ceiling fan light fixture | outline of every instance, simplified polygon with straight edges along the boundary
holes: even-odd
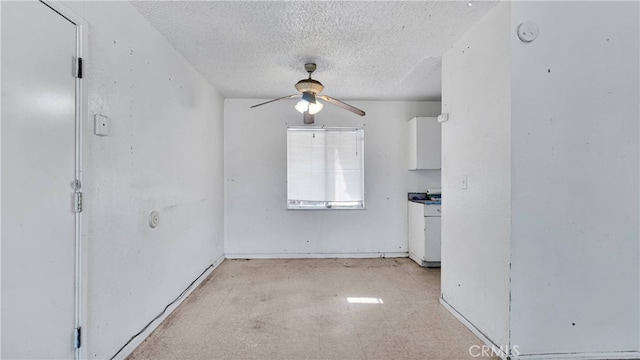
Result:
[[[305,100],[300,100],[295,106],[295,108],[298,112],[303,113],[309,109],[309,102]]]
[[[302,99],[294,106],[297,111],[301,113],[303,113],[307,110],[312,115],[317,113],[323,109],[323,104],[320,102],[316,100],[316,102],[315,103]]]
[[[322,102],[316,101],[316,103],[309,103],[308,108],[309,113],[312,114],[312,115],[317,113],[322,110],[323,106]]]

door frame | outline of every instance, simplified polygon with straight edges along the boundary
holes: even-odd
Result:
[[[67,6],[58,1],[48,0],[38,0],[44,5],[76,26],[76,57],[83,59],[82,70],[82,78],[76,76],[75,83],[75,178],[80,183],[79,190],[84,191],[82,187],[83,161],[83,124],[88,117],[87,110],[88,101],[87,90],[83,83],[83,79],[86,74],[86,60],[88,45],[88,22]],[[74,359],[78,360],[86,357],[86,335],[82,335],[82,329],[86,324],[86,306],[88,298],[87,286],[88,282],[83,274],[87,274],[86,249],[86,233],[83,223],[82,212],[75,212],[75,223],[74,286],[74,327],[79,330],[80,342],[74,350]],[[72,71],[78,73],[78,62],[76,58],[76,68]]]

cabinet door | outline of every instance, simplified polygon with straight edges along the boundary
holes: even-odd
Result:
[[[441,217],[424,217],[425,229],[425,235],[426,257],[425,261],[432,262],[437,261],[437,262],[441,261]]]
[[[428,170],[441,169],[441,126],[436,117],[414,117],[409,122],[409,139],[408,170]]]
[[[408,247],[410,258],[422,265],[422,261],[425,257],[425,228],[424,205],[418,203],[410,202],[408,204]]]

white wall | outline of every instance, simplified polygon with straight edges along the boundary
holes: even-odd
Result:
[[[167,42],[128,2],[69,2],[65,4],[89,22],[89,38],[84,81],[89,96],[88,119],[84,123],[84,204],[87,298],[85,312],[88,317],[83,328],[86,341],[85,356],[89,358],[109,358],[134,334],[140,330],[208,266],[223,257],[223,98]],[[108,137],[93,136],[92,116],[97,113],[109,116],[113,127]],[[148,224],[149,213],[154,210],[160,213],[160,225],[152,230]]]
[[[412,190],[423,190],[427,187],[440,187],[439,171],[407,171],[408,120],[415,116],[437,116],[440,112],[440,102],[402,102],[348,101],[367,112],[364,118],[328,104],[316,117],[316,126],[365,126],[365,196],[366,210],[340,210],[336,211],[318,210],[286,210],[286,127],[302,125],[302,116],[293,109],[295,101],[282,101],[252,109],[248,108],[265,100],[225,99],[225,252],[227,257],[312,257],[335,256],[407,256],[407,191]]]
[[[635,2],[512,2],[500,4],[466,35],[443,58],[443,112],[450,112],[450,121],[443,126],[443,252],[442,299],[464,321],[489,343],[516,348],[512,358],[542,359],[573,358],[640,358],[639,183],[639,4]],[[540,36],[527,45],[516,39],[516,27],[525,20],[537,23]],[[459,189],[460,175],[468,175],[468,190]]]
[[[640,198],[638,173],[639,165],[639,33],[639,2],[513,2],[512,7],[512,29],[524,21],[534,21],[540,29],[540,37],[527,45],[512,37],[512,194],[512,302],[511,328],[512,344],[518,344],[522,354],[601,353],[600,358],[612,358],[607,353],[635,350],[635,358],[640,357],[640,294],[639,281],[640,243],[638,202]]]
[[[442,219],[442,299],[484,333],[495,344],[508,346],[510,239],[511,202],[510,177],[511,168],[510,145],[510,50],[509,44],[510,12],[509,3],[501,3],[459,40],[443,57],[443,80],[442,111],[449,114],[449,121],[442,124],[443,163],[442,176],[443,194]],[[467,176],[468,189],[461,188],[462,176]]]

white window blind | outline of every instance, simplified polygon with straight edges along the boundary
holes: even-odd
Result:
[[[364,209],[364,130],[356,128],[287,128],[287,175],[288,209]]]

